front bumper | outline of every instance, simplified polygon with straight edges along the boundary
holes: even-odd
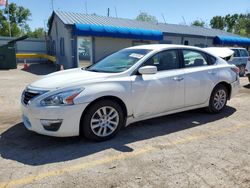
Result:
[[[25,126],[28,130],[33,131],[40,134],[51,136],[59,137],[63,137],[78,136],[79,134],[80,122],[81,116],[85,108],[87,107],[88,103],[83,103],[85,104],[79,104],[68,106],[55,106],[39,107],[22,104],[21,109],[22,107],[22,114],[23,122]],[[58,130],[54,131],[48,130],[45,129],[41,122],[41,120],[62,120],[62,122]]]

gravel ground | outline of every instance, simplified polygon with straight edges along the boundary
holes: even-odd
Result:
[[[54,138],[40,135],[27,131],[21,123],[19,104],[21,92],[27,84],[37,79],[42,75],[54,70],[53,65],[47,65],[46,70],[41,67],[30,67],[30,72],[26,72],[19,69],[0,72],[0,187],[89,187],[107,187],[111,188],[118,187],[217,187],[250,187],[250,87],[246,78],[241,78],[241,89],[238,95],[228,102],[228,106],[222,113],[214,115],[208,114],[202,110],[195,110],[162,117],[134,124],[122,130],[118,136],[111,140],[99,143],[89,141],[79,137],[69,138]]]

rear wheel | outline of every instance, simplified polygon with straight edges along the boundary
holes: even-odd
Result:
[[[228,91],[226,87],[223,85],[217,85],[212,92],[209,103],[209,106],[207,107],[207,111],[211,113],[218,113],[222,111],[225,107],[227,102],[228,95]]]
[[[122,109],[119,104],[113,101],[109,100],[103,100],[96,103],[95,103],[88,108],[83,118],[82,125],[81,124],[82,127],[83,135],[87,138],[94,140],[101,141],[107,140],[111,138],[117,134],[117,133],[123,125],[124,123],[124,114]]]

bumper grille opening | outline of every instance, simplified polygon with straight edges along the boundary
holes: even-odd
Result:
[[[23,96],[23,102],[26,106],[30,100],[39,95],[41,94],[33,92],[28,91],[24,91]]]

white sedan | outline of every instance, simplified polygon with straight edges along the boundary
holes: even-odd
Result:
[[[50,74],[31,84],[24,90],[21,100],[22,104],[23,120],[24,124],[27,129],[41,134],[60,137],[83,135],[89,139],[100,140],[106,140],[112,137],[124,126],[128,125],[133,122],[193,109],[205,107],[210,113],[217,113],[223,110],[226,105],[227,101],[235,95],[239,89],[239,79],[238,75],[239,71],[237,67],[229,64],[219,57],[200,48],[178,45],[168,45],[157,44],[132,47],[121,50],[109,56],[87,68],[79,68],[62,71]]]

